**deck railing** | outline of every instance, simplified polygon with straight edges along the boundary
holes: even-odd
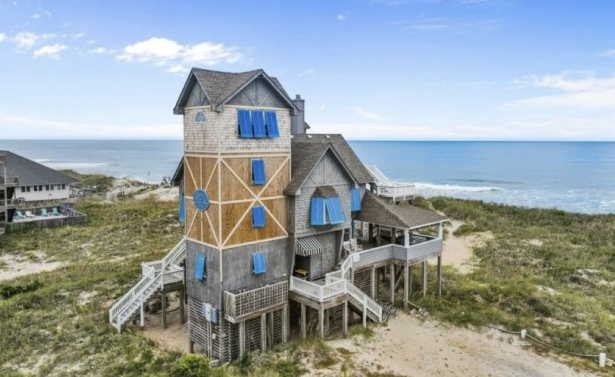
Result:
[[[278,306],[283,305],[288,301],[288,281],[283,281],[278,283],[272,284],[245,292],[239,293],[232,293],[225,290],[225,318],[231,322],[234,323],[250,318],[252,316]],[[292,278],[290,284],[292,285]]]
[[[346,293],[346,280],[331,278],[329,278],[329,282],[325,281],[325,285],[321,285],[294,277],[291,277],[290,282],[290,290],[298,292],[315,300],[321,302],[338,295]]]
[[[390,198],[394,201],[405,200],[410,199],[414,199],[416,191],[414,184],[408,184],[396,183],[398,184],[382,185],[376,185],[376,195],[383,197]]]
[[[294,291],[321,302],[340,294],[347,293],[359,304],[368,310],[381,321],[382,315],[382,307],[350,282],[351,272],[355,269],[389,262],[393,260],[408,262],[418,261],[441,255],[442,249],[442,240],[431,236],[419,235],[426,240],[406,247],[394,244],[390,244],[353,253],[343,262],[339,270],[331,272],[325,275],[325,284],[321,285],[294,277],[290,278],[290,290]]]

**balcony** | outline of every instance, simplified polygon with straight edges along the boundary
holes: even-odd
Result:
[[[233,293],[226,291],[224,292],[225,306],[225,318],[232,323],[236,323],[244,321],[251,318],[257,317],[265,313],[276,310],[287,304],[288,300],[288,281],[283,281],[278,283],[268,285],[263,287],[240,293]]]
[[[412,237],[411,242],[409,247],[396,244],[389,244],[377,247],[370,247],[371,245],[363,245],[364,250],[350,255],[353,259],[353,269],[382,264],[387,264],[392,260],[407,263],[415,263],[442,255],[442,239],[424,235],[417,234]]]
[[[19,204],[19,200],[17,199],[10,199],[6,200],[4,199],[0,199],[0,207],[7,208],[16,208]]]
[[[19,181],[17,177],[6,177],[0,176],[0,188],[17,187],[19,186]]]

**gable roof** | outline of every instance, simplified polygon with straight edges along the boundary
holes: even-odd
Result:
[[[431,211],[411,205],[397,205],[389,203],[383,199],[366,190],[361,203],[361,209],[356,215],[355,220],[394,227],[400,229],[415,229],[447,221],[449,219]]]
[[[257,78],[263,78],[270,84],[295,112],[297,111],[296,105],[292,101],[289,96],[280,83],[276,78],[270,77],[261,69],[250,71],[237,73],[208,70],[193,67],[190,73],[174,109],[174,114],[183,114],[185,105],[194,84],[199,84],[205,93],[211,104],[213,110],[221,110],[224,104],[230,100],[244,88]]]
[[[339,158],[344,166],[358,183],[364,183],[373,182],[373,177],[361,162],[343,136],[339,134],[299,134],[292,137],[291,142],[291,159],[292,163],[291,180],[285,189],[283,194],[290,195],[295,195],[298,190],[317,164],[324,153],[330,148]]]
[[[11,152],[10,151],[0,150],[0,155],[6,156],[6,168],[8,177],[17,177],[18,179],[19,186],[25,186],[45,184],[68,184],[78,182],[78,180],[74,178],[26,158]]]
[[[184,178],[184,158],[182,158],[179,163],[171,180],[171,185],[174,187],[179,187],[181,182]]]

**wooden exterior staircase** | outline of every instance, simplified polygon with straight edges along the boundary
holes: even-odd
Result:
[[[140,281],[115,304],[109,311],[109,323],[120,332],[124,325],[140,313],[142,327],[144,324],[144,306],[153,296],[168,284],[183,282],[184,278],[184,268],[180,265],[186,259],[186,247],[185,240],[183,237],[166,256],[161,260],[142,264],[142,277]]]
[[[339,295],[346,295],[348,301],[354,309],[361,313],[363,317],[363,324],[366,325],[367,318],[378,323],[382,322],[382,306],[380,305],[363,292],[350,281],[350,273],[353,266],[353,258],[351,256],[342,263],[339,270],[328,273],[325,277],[325,284],[321,285],[293,277],[290,280],[290,290],[310,298],[319,302],[323,302]]]

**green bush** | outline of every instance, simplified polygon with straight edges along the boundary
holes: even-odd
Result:
[[[186,354],[176,361],[178,362],[173,366],[170,374],[174,377],[202,377],[210,375],[210,368],[209,364],[210,360],[203,356],[190,354]]]

